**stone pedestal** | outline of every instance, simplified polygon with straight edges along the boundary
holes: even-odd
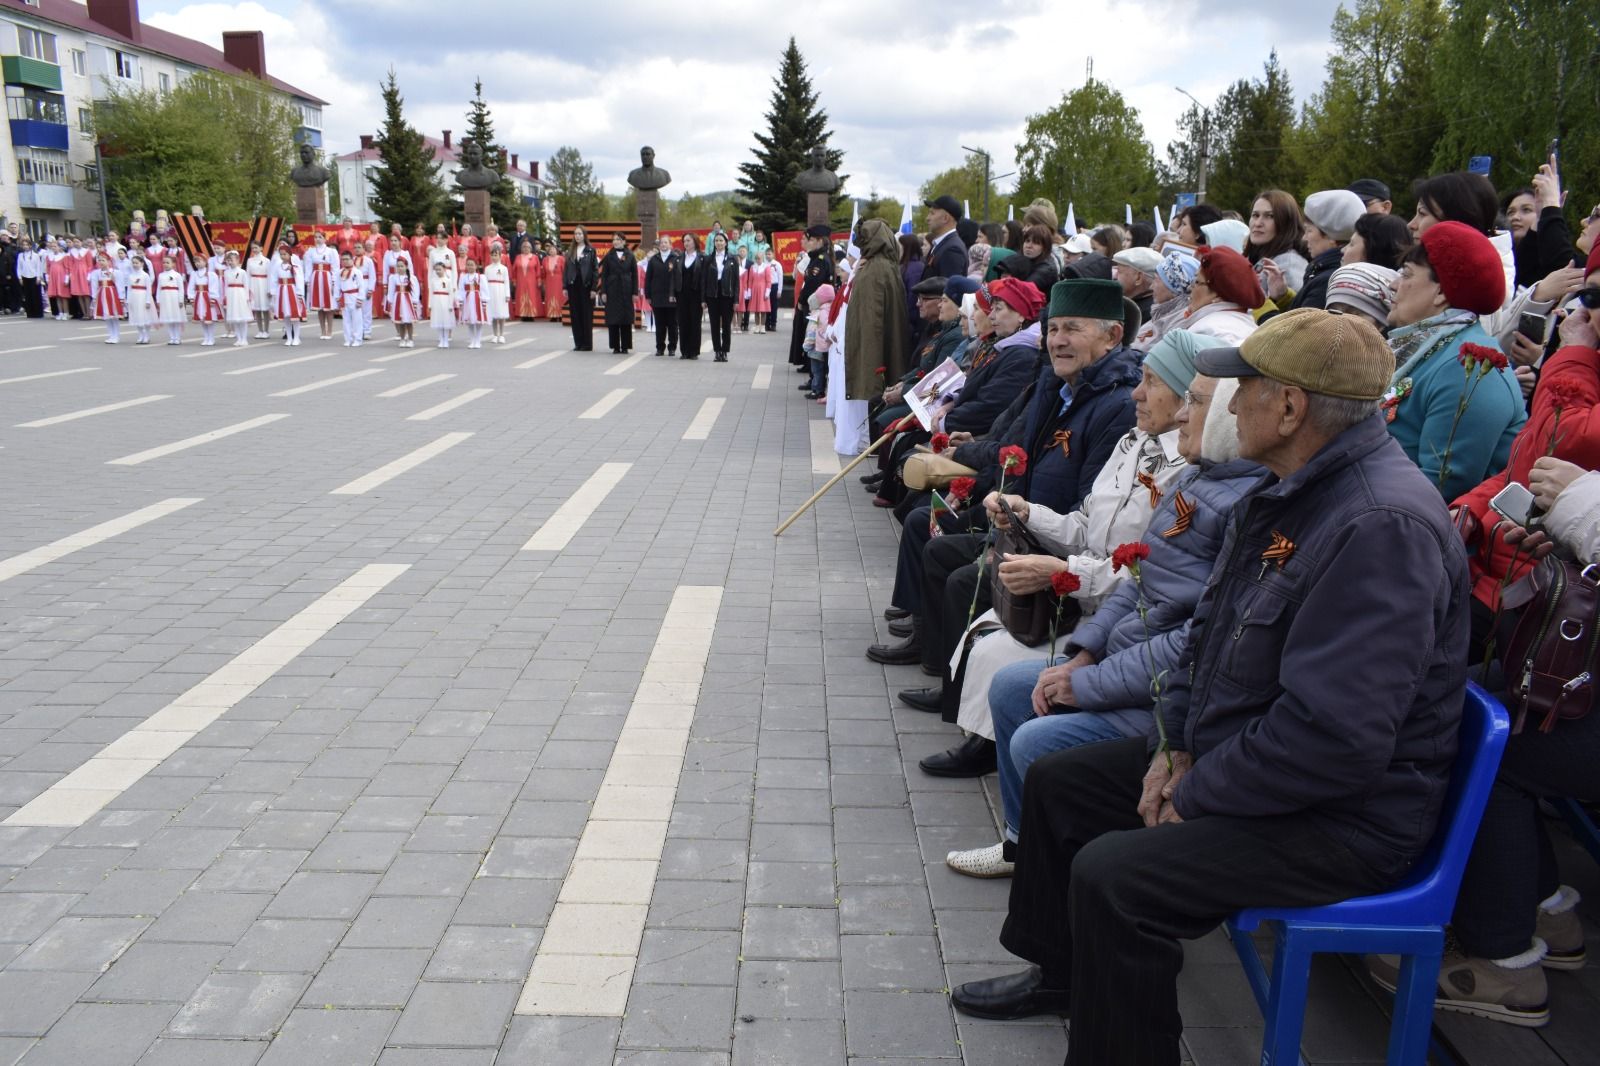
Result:
[[[464,207],[464,222],[472,226],[475,234],[484,234],[491,219],[489,189],[463,189]]]
[[[326,223],[324,186],[301,186],[296,188],[296,222],[305,225],[321,225]]]
[[[641,245],[646,248],[654,248],[658,234],[659,210],[659,194],[657,190],[637,190],[637,215],[641,228]]]
[[[807,192],[807,227],[820,224],[831,227],[829,206],[830,194],[823,192]]]

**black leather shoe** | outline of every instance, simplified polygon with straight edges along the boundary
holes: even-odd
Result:
[[[888,665],[908,665],[921,663],[921,645],[917,636],[913,635],[899,644],[876,644],[869,647],[866,652],[866,656],[873,661]]]
[[[888,629],[891,635],[899,637],[909,637],[914,631],[914,625],[912,621],[908,619],[902,619],[888,623]]]
[[[959,778],[978,777],[996,771],[996,743],[973,733],[961,743],[946,751],[926,757],[919,762],[920,768],[926,773],[933,776]]]
[[[940,712],[943,692],[941,687],[928,688],[905,690],[897,693],[897,698],[903,703],[916,710],[932,713]]]
[[[885,620],[892,621],[908,618],[912,612],[908,610],[892,606],[884,609],[883,616]]]
[[[797,386],[798,391],[811,391],[811,387],[808,381]]]
[[[968,982],[955,988],[951,995],[953,1004],[958,1011],[969,1016],[997,1020],[1011,1020],[1044,1014],[1068,1014],[1070,1010],[1070,994],[1069,990],[1044,988],[1041,968],[1032,965],[1025,971],[990,979]]]
[[[883,471],[880,471],[864,475],[859,478],[860,482],[865,485],[873,486],[882,481],[885,475]]]

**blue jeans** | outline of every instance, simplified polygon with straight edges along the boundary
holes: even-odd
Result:
[[[810,363],[810,391],[819,396],[825,395],[828,364],[826,353],[817,353],[808,347],[804,352]]]
[[[1014,663],[999,670],[989,688],[990,709],[995,731],[998,771],[1007,839],[1015,841],[1021,818],[1023,783],[1031,763],[1044,755],[1086,744],[1127,738],[1116,726],[1095,712],[1076,711],[1039,717],[1033,713],[1032,693],[1038,678],[1046,667],[1045,661],[1033,660]]]

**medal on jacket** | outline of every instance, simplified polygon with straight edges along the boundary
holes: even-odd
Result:
[[[1175,518],[1173,525],[1161,534],[1163,538],[1170,539],[1181,535],[1189,530],[1197,506],[1187,499],[1179,490],[1174,498]]]
[[[1052,445],[1059,445],[1061,449],[1063,457],[1070,456],[1070,441],[1072,434],[1072,430],[1057,430],[1054,434],[1052,441]]]
[[[1406,377],[1391,387],[1385,394],[1380,403],[1380,408],[1383,412],[1386,423],[1392,423],[1396,420],[1398,406],[1413,390],[1414,385],[1411,377]]]
[[[1136,479],[1137,483],[1145,487],[1149,493],[1150,502],[1152,509],[1158,505],[1162,497],[1162,493],[1154,478],[1148,472],[1137,472]]]

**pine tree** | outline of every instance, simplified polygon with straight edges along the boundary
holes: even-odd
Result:
[[[374,191],[369,200],[370,208],[386,223],[399,222],[408,231],[419,222],[430,226],[446,213],[445,198],[438,176],[440,168],[422,134],[406,122],[403,116],[403,99],[398,88],[394,69],[390,68],[382,89],[386,115],[382,131],[374,142],[381,155],[382,165],[374,169],[371,183]]]
[[[1215,106],[1210,148],[1212,157],[1207,199],[1217,207],[1247,213],[1257,193],[1275,187],[1302,196],[1303,174],[1299,169],[1300,158],[1290,151],[1299,135],[1291,83],[1274,50],[1263,68],[1263,78],[1256,80],[1240,79],[1222,94]]]
[[[500,173],[502,178],[490,190],[490,217],[500,226],[510,228],[513,219],[524,211],[517,194],[514,183],[506,176],[508,156],[504,148],[495,141],[493,123],[486,103],[482,97],[482,79],[476,79],[467,117],[467,131],[462,140],[470,139],[482,147],[485,166]]]
[[[822,146],[826,168],[838,172],[844,153],[827,147],[831,133],[794,38],[791,37],[775,81],[768,114],[769,132],[754,134],[758,145],[752,151],[756,161],[740,164],[741,175],[735,207],[768,232],[802,228],[805,223],[807,194],[797,187],[797,175],[810,167],[809,155],[813,147]],[[849,212],[840,210],[846,197],[840,192],[830,197],[830,216],[847,221]],[[840,174],[841,190],[846,176]]]

